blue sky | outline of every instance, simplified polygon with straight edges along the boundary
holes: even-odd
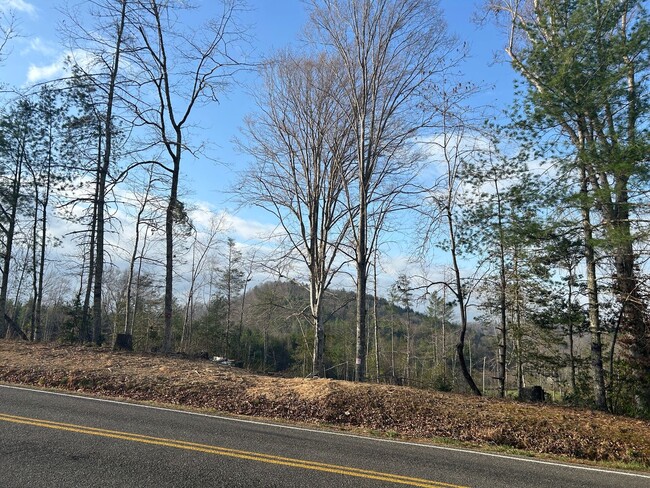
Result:
[[[2,70],[0,81],[15,86],[23,86],[31,81],[41,81],[61,75],[59,67],[65,52],[56,28],[65,18],[59,11],[65,4],[82,5],[84,1],[44,0],[0,0],[1,5],[13,7],[18,17],[21,36],[12,43],[12,52]],[[255,109],[249,94],[252,76],[246,76],[248,87],[235,86],[222,97],[219,105],[210,107],[202,116],[201,124],[205,129],[202,136],[211,141],[215,148],[214,155],[223,165],[202,161],[188,161],[184,168],[188,185],[195,193],[195,198],[207,201],[218,207],[226,204],[222,193],[225,185],[232,181],[234,172],[243,166],[245,158],[234,149],[232,141],[238,134],[244,116]],[[481,85],[494,86],[476,100],[481,103],[493,103],[504,106],[512,100],[512,71],[507,64],[493,62],[494,54],[502,50],[503,36],[492,26],[478,26],[471,20],[477,8],[473,0],[441,0],[450,31],[469,45],[469,57],[463,67],[467,79]],[[250,10],[244,17],[244,24],[249,25],[253,49],[261,55],[299,41],[307,15],[302,0],[249,0]]]
[[[233,139],[238,136],[243,117],[255,109],[250,93],[254,88],[254,74],[244,77],[244,86],[234,85],[221,99],[219,104],[202,110],[200,114],[201,131],[196,137],[210,142],[213,148],[211,157],[221,163],[201,159],[195,160],[188,158],[183,161],[183,186],[190,191],[189,199],[200,202],[203,208],[219,212],[231,208],[226,191],[236,178],[236,172],[246,168],[246,157],[235,149]],[[0,69],[0,84],[21,87],[61,76],[60,66],[65,51],[56,28],[65,18],[59,11],[66,5],[78,6],[74,10],[83,11],[85,1],[78,0],[0,0],[0,9],[13,8],[19,22],[20,37],[12,41],[12,53]],[[445,14],[450,32],[468,44],[469,56],[462,68],[466,80],[488,87],[475,101],[479,104],[491,104],[504,109],[512,99],[514,73],[508,64],[494,62],[495,54],[503,51],[504,37],[494,26],[478,26],[472,19],[478,7],[473,0],[441,0],[440,4]],[[243,16],[242,23],[250,27],[251,45],[259,58],[272,51],[299,42],[307,14],[302,0],[249,0],[250,10]],[[244,229],[256,228],[258,224],[272,224],[269,217],[248,209],[239,212],[235,225],[241,228],[233,234],[238,241],[246,241]]]

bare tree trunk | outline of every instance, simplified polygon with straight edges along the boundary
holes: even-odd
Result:
[[[371,175],[367,173],[368,157],[365,153],[368,143],[367,139],[366,114],[362,112],[358,115],[357,128],[357,153],[359,194],[355,260],[356,268],[356,338],[355,381],[360,382],[365,381],[367,321],[367,304],[366,295],[367,291],[368,253],[367,241],[368,237],[368,188]]]
[[[104,240],[106,182],[112,155],[113,115],[113,109],[121,51],[122,39],[125,25],[127,0],[121,0],[121,12],[115,40],[115,49],[109,78],[107,102],[104,126],[105,131],[104,136],[105,143],[104,148],[103,161],[97,176],[98,180],[96,199],[97,238],[96,247],[96,256],[94,276],[93,311],[93,321],[92,338],[94,343],[98,345],[102,343],[102,294],[104,263]]]
[[[395,336],[394,331],[394,317],[391,317],[391,377],[394,383],[396,377],[395,356],[395,347],[394,340]]]
[[[443,299],[442,324],[442,353],[443,371],[443,375],[446,381],[447,373],[447,363],[446,334],[446,315],[445,311],[446,303],[446,296],[447,288],[446,283],[443,288]]]
[[[494,181],[497,198],[497,211],[499,238],[499,256],[500,276],[499,299],[500,318],[498,366],[499,397],[504,398],[506,389],[506,367],[507,345],[507,318],[506,295],[507,290],[504,235],[502,216],[502,204],[496,175]]]
[[[22,288],[25,275],[29,266],[27,262],[29,258],[30,246],[28,246],[25,257],[25,261],[20,272],[20,276],[15,290],[14,297],[14,303],[17,304],[21,295]],[[35,339],[31,336],[30,339],[32,341]],[[14,320],[15,318],[15,312],[14,314]]]
[[[193,331],[194,302],[194,290],[190,290],[187,301],[180,344],[180,350],[185,353],[191,352],[191,347]]]
[[[136,323],[137,313],[139,307],[140,301],[141,280],[142,272],[142,267],[144,251],[146,249],[147,241],[147,229],[145,229],[145,233],[143,237],[143,241],[141,255],[138,261],[138,269],[136,274],[135,287],[135,295],[133,301],[133,311],[132,316],[130,322],[130,327],[127,333],[132,334]],[[148,344],[149,335],[147,331],[146,336],[146,344]],[[146,351],[146,345],[145,348]]]
[[[51,188],[53,148],[52,143],[53,137],[51,124],[50,123],[48,139],[48,148],[45,185],[44,193],[42,201],[42,205],[40,247],[40,258],[38,275],[37,296],[35,311],[35,339],[39,341],[42,340],[43,333],[42,329],[41,320],[42,304],[44,284],[44,277],[46,250],[48,209]]]
[[[377,275],[377,250],[374,254],[373,275],[373,289],[374,293],[373,304],[374,336],[374,346],[376,374],[376,382],[380,383],[381,374],[380,365],[380,356],[379,333],[378,304]]]
[[[32,169],[32,175],[34,179],[34,206],[33,210],[34,214],[34,218],[32,228],[32,235],[31,258],[32,292],[32,297],[30,309],[30,338],[33,342],[36,336],[36,308],[38,293],[38,252],[37,248],[38,238],[38,226],[39,204],[39,189],[36,176]]]
[[[238,337],[237,341],[238,347],[238,353],[241,359],[243,356],[241,349],[241,338],[243,333],[243,329],[245,308],[245,304],[247,295],[247,291],[248,285],[252,278],[253,272],[253,268],[254,256],[252,256],[250,261],[250,265],[248,269],[248,272],[244,280],[239,318]]]
[[[92,341],[92,333],[90,311],[90,300],[93,288],[95,268],[95,254],[97,230],[97,200],[95,197],[93,204],[93,215],[90,230],[90,238],[88,254],[88,275],[82,310],[82,324],[80,333],[82,342],[88,342]],[[100,158],[98,161],[98,169],[101,160]],[[100,152],[101,150],[101,140],[100,142]],[[97,192],[97,182],[95,191]]]
[[[312,367],[312,376],[316,377],[321,375],[325,378],[324,363],[324,355],[325,333],[321,310],[321,303],[318,299],[314,305],[317,310],[312,310],[313,327],[315,332],[314,339],[314,345]]]
[[[367,285],[367,249],[366,245],[367,231],[366,225],[367,221],[367,211],[365,201],[365,197],[361,197],[364,202],[360,204],[360,208],[358,224],[359,228],[358,230],[359,234],[356,256],[357,279],[356,294],[356,348],[355,371],[355,381],[361,382],[365,381],[366,340],[367,330],[367,321],[366,317],[367,313],[366,289]]]
[[[135,232],[135,240],[129,263],[127,282],[126,289],[124,331],[125,334],[131,334],[132,329],[131,312],[133,283],[135,268],[135,264],[139,250],[140,240],[140,228],[142,221],[142,217],[149,201],[149,195],[153,182],[153,170],[149,169],[149,177],[144,197],[141,203],[140,208],[137,214],[134,228]]]
[[[347,230],[352,220],[341,196],[350,183],[346,179],[352,171],[352,135],[341,100],[346,87],[340,76],[342,64],[334,55],[322,53],[316,56],[278,55],[263,72],[266,90],[257,100],[261,114],[247,123],[247,135],[250,140],[245,149],[255,157],[256,163],[244,178],[240,198],[247,203],[254,199],[255,204],[273,215],[289,238],[290,245],[308,270],[309,314],[307,318],[313,331],[313,344],[310,375],[324,375],[325,328],[326,318],[322,316],[324,295],[334,275],[342,265],[335,259],[347,238]],[[275,147],[273,156],[269,157],[266,147]]]
[[[195,240],[192,251],[191,280],[186,303],[180,345],[180,350],[185,353],[189,353],[189,348],[191,344],[192,330],[192,323],[194,303],[194,291],[196,271],[196,263],[195,258],[197,241]]]
[[[314,334],[312,369],[312,376],[325,376],[324,356],[325,336],[324,321],[322,315],[322,302],[326,278],[323,263],[320,258],[325,258],[325,256],[319,256],[319,239],[328,237],[320,234],[318,228],[318,211],[313,212],[316,205],[310,205],[310,260],[309,264],[310,272],[310,284],[309,289],[310,309]]]
[[[412,352],[412,345],[411,324],[410,311],[407,305],[406,342],[406,356],[405,373],[406,381],[407,385],[411,386],[411,374]]]
[[[429,104],[429,99],[421,96],[424,88],[439,74],[445,71],[451,43],[445,32],[444,22],[438,22],[440,12],[436,3],[422,0],[396,0],[377,2],[366,0],[311,0],[311,20],[316,32],[328,46],[332,46],[343,62],[341,73],[345,86],[345,103],[349,108],[348,122],[352,125],[355,136],[358,188],[354,203],[349,201],[351,226],[356,219],[353,240],[355,246],[356,286],[356,315],[355,381],[364,381],[367,350],[367,286],[369,253],[377,246],[378,235],[386,213],[395,208],[395,199],[404,180],[396,185],[400,171],[406,169],[405,161],[393,156],[428,123],[419,118],[401,119],[412,107],[422,114],[421,106]],[[371,229],[373,237],[369,242],[369,214],[374,214],[376,224]],[[384,185],[394,176],[392,188],[388,190]]]
[[[588,311],[591,339],[591,361],[593,380],[594,399],[596,407],[603,410],[607,409],[606,393],[602,355],[602,346],[597,283],[595,254],[593,244],[593,235],[588,202],[588,193],[585,165],[581,165],[581,174],[582,178],[581,191],[583,200],[582,209],[582,221],[586,263],[588,303]]]
[[[569,312],[568,334],[569,350],[570,378],[571,392],[575,395],[577,390],[576,383],[576,365],[575,356],[574,335],[573,312],[573,266],[569,263],[568,292],[568,297],[567,304]]]
[[[166,212],[165,226],[166,238],[166,253],[165,266],[166,270],[165,279],[164,310],[164,332],[162,350],[165,353],[171,353],[173,344],[172,329],[173,295],[173,271],[174,249],[173,240],[174,216],[178,207],[178,202],[177,197],[180,166],[180,159],[174,158],[170,195]],[[180,131],[177,131],[177,151],[180,152]]]
[[[461,320],[459,337],[456,349],[463,377],[474,394],[481,396],[481,392],[476,385],[468,369],[464,353],[465,343],[465,339],[467,328],[467,316],[466,299],[457,258],[456,239],[451,211],[448,206],[447,213],[447,219],[449,231],[450,245],[455,281],[455,294],[459,304],[460,320]]]
[[[516,246],[513,255],[513,273],[515,290],[514,288],[515,326],[516,330],[515,337],[517,376],[518,395],[521,396],[523,389],[525,385],[523,369],[523,348],[522,340],[523,336],[522,323],[522,311],[521,296],[520,277],[518,273],[519,259]]]
[[[7,321],[7,300],[9,277],[10,273],[14,239],[22,178],[22,168],[26,155],[25,139],[23,138],[19,143],[18,154],[13,176],[10,204],[10,208],[7,216],[8,224],[5,230],[5,243],[2,272],[2,279],[0,287],[0,338],[7,336],[11,336],[13,332],[12,321]]]

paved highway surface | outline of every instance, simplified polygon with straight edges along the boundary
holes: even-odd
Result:
[[[0,486],[5,488],[22,487],[235,487],[379,487],[413,486],[449,488],[462,487],[575,487],[650,488],[650,475],[618,472],[449,448],[383,440],[178,411],[9,386],[0,384]]]

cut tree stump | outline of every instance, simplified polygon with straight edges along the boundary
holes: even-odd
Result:
[[[119,333],[117,335],[113,349],[116,350],[122,350],[133,351],[133,342],[131,334]]]
[[[527,388],[522,388],[519,393],[519,400],[529,402],[544,402],[545,398],[545,392],[541,386],[534,386]]]

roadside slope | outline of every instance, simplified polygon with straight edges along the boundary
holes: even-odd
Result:
[[[317,424],[324,423],[415,439],[447,438],[483,445],[496,445],[545,454],[560,455],[585,460],[636,463],[650,469],[650,422],[581,409],[573,409],[548,405],[532,405],[508,401],[382,385],[358,384],[339,381],[272,378],[214,364],[208,361],[191,361],[186,359],[110,351],[98,348],[25,343],[0,340],[0,381],[41,386],[136,400],[143,400],[209,409],[216,411]]]

